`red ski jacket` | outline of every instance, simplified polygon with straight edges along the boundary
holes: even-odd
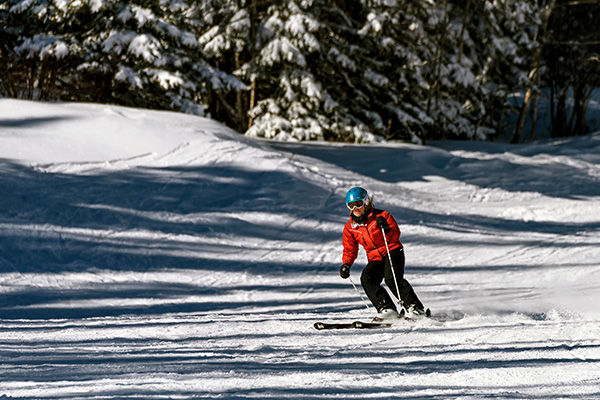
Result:
[[[381,260],[387,256],[387,251],[381,228],[377,225],[376,218],[381,215],[388,223],[390,228],[386,236],[387,241],[390,251],[396,249],[404,247],[400,241],[400,230],[398,224],[389,212],[372,208],[369,213],[367,220],[361,224],[354,221],[351,214],[349,221],[345,224],[343,232],[343,263],[352,266],[357,257],[359,244],[366,250],[368,261]]]

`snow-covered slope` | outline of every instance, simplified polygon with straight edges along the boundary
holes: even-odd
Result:
[[[428,147],[400,144],[370,146],[255,142],[210,120],[177,114],[88,104],[46,104],[0,99],[0,394],[12,398],[403,398],[424,399],[541,398],[597,399],[600,392],[600,135],[521,146],[485,143],[437,143]],[[376,205],[388,209],[400,223],[407,255],[406,275],[436,318],[374,331],[316,331],[313,322],[364,319],[371,316],[348,281],[340,279],[341,231],[348,214],[343,201],[346,189],[359,184],[374,192]],[[365,259],[363,252],[352,271],[356,283]]]

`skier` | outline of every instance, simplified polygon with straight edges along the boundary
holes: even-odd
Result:
[[[400,230],[398,224],[389,212],[373,207],[373,199],[364,188],[354,187],[346,193],[346,204],[351,213],[349,220],[344,226],[343,235],[343,250],[342,265],[340,269],[340,276],[346,280],[350,275],[350,269],[357,257],[359,244],[366,250],[368,262],[361,275],[361,283],[364,290],[373,305],[379,313],[377,319],[389,319],[399,317],[399,312],[394,302],[381,284],[384,279],[387,286],[405,309],[407,317],[414,317],[425,314],[424,308],[410,284],[404,277],[405,257],[402,244],[400,240]],[[384,239],[384,232],[387,243]]]

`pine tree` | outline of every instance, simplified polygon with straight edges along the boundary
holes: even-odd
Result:
[[[56,0],[3,1],[3,16],[12,28],[8,30],[9,39],[2,49],[6,77],[16,77],[21,86],[10,88],[7,93],[26,98],[110,102],[141,107],[174,110],[204,115],[207,93],[215,88],[225,91],[241,90],[245,87],[238,79],[211,66],[203,57],[197,37],[197,28],[187,16],[194,12],[195,3],[178,0],[131,1],[127,2],[91,0],[56,1]]]
[[[82,50],[80,44],[61,34],[61,27],[65,19],[64,10],[50,5],[45,0],[33,0],[31,1],[3,1],[0,6],[0,15],[2,19],[2,40],[0,46],[1,50],[2,89],[5,94],[12,97],[43,100],[59,98],[66,93],[71,82],[60,79],[75,67],[78,55]]]
[[[600,18],[600,3],[589,1],[563,1],[557,3],[549,16],[547,38],[542,49],[543,59],[547,60],[544,77],[545,83],[551,90],[551,97],[552,137],[558,137],[585,134],[589,132],[585,117],[588,102],[594,89],[600,86],[600,32],[596,29],[590,29]],[[572,106],[567,105],[568,99],[572,101]]]
[[[524,50],[530,46],[532,33],[530,23],[533,12],[525,2],[507,0],[499,2],[446,1],[432,4],[428,12],[429,18],[423,21],[423,45],[429,49],[430,59],[423,73],[429,84],[426,112],[435,122],[433,129],[426,134],[431,138],[460,138],[485,139],[497,134],[501,128],[505,108],[510,90],[522,79],[524,68]]]
[[[256,34],[257,16],[257,6],[255,1],[244,2],[227,0],[207,0],[201,2],[191,17],[195,22],[201,34],[199,41],[205,55],[215,68],[230,76],[242,76],[241,67],[254,53]],[[250,86],[236,86],[234,91],[227,90],[222,86],[209,87],[207,93],[207,101],[210,114],[213,118],[227,121],[241,133],[245,132],[249,125],[247,114],[250,107]]]
[[[370,129],[388,139],[407,139],[421,143],[422,126],[434,122],[423,112],[423,100],[427,84],[422,75],[424,61],[423,56],[427,57],[427,49],[414,46],[419,40],[421,32],[419,20],[427,14],[420,2],[410,1],[399,1],[379,0],[368,2],[368,7],[353,17],[357,30],[352,42],[361,44],[358,51],[351,46],[349,53],[355,59],[354,63],[358,73],[353,75],[351,85],[360,96],[350,96],[353,101],[352,112],[358,115],[364,114]]]
[[[210,116],[248,135],[283,140],[329,140],[353,142],[398,139],[421,143],[429,139],[488,139],[501,134],[506,114],[514,111],[509,101],[512,92],[525,92],[518,128],[514,136],[518,142],[530,101],[535,102],[541,84],[551,86],[557,107],[552,110],[556,132],[585,132],[585,110],[591,88],[597,85],[598,34],[585,28],[597,15],[598,5],[586,0],[499,0],[488,2],[469,0],[281,0],[132,0],[0,0],[0,95],[29,99],[86,101],[180,111]],[[576,106],[570,118],[566,113],[566,97],[572,87]],[[557,4],[564,10],[560,13],[543,14]],[[569,19],[568,31],[560,31],[562,17]],[[544,22],[549,22],[549,36],[544,36]],[[575,41],[583,45],[564,46]]]
[[[292,138],[300,140],[324,138],[328,140],[364,142],[396,137],[401,130],[402,137],[411,137],[413,128],[418,126],[423,113],[412,104],[400,105],[410,87],[423,85],[418,70],[402,67],[407,64],[419,64],[418,58],[403,48],[393,36],[411,24],[411,20],[403,18],[403,9],[397,4],[388,6],[382,2],[377,12],[361,3],[352,2],[306,1],[302,2],[284,1],[269,8],[261,25],[259,38],[260,52],[245,66],[246,77],[253,79],[261,98],[251,112],[254,122],[247,135],[281,139]],[[408,41],[412,40],[410,32],[402,36]]]
[[[343,137],[355,127],[348,121],[344,110],[330,95],[319,79],[318,72],[320,68],[327,68],[322,62],[327,50],[320,41],[325,27],[319,19],[323,12],[324,2],[316,1],[283,1],[266,9],[257,31],[256,50],[252,57],[242,68],[244,77],[251,80],[257,91],[256,107],[251,108],[250,113],[253,123],[246,135],[270,138],[305,140],[320,140],[334,136]]]

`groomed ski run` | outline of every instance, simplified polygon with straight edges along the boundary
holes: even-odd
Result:
[[[600,134],[520,145],[473,142],[431,142],[426,146],[399,144],[278,143],[250,140],[210,120],[178,114],[91,104],[51,104],[0,99],[0,395],[10,399],[303,399],[407,399],[416,400],[546,399],[597,400],[600,394]],[[354,185],[365,186],[398,220],[406,253],[406,275],[435,318],[383,329],[318,331],[314,322],[370,320],[355,290],[339,276],[342,227],[349,215],[342,196]]]

